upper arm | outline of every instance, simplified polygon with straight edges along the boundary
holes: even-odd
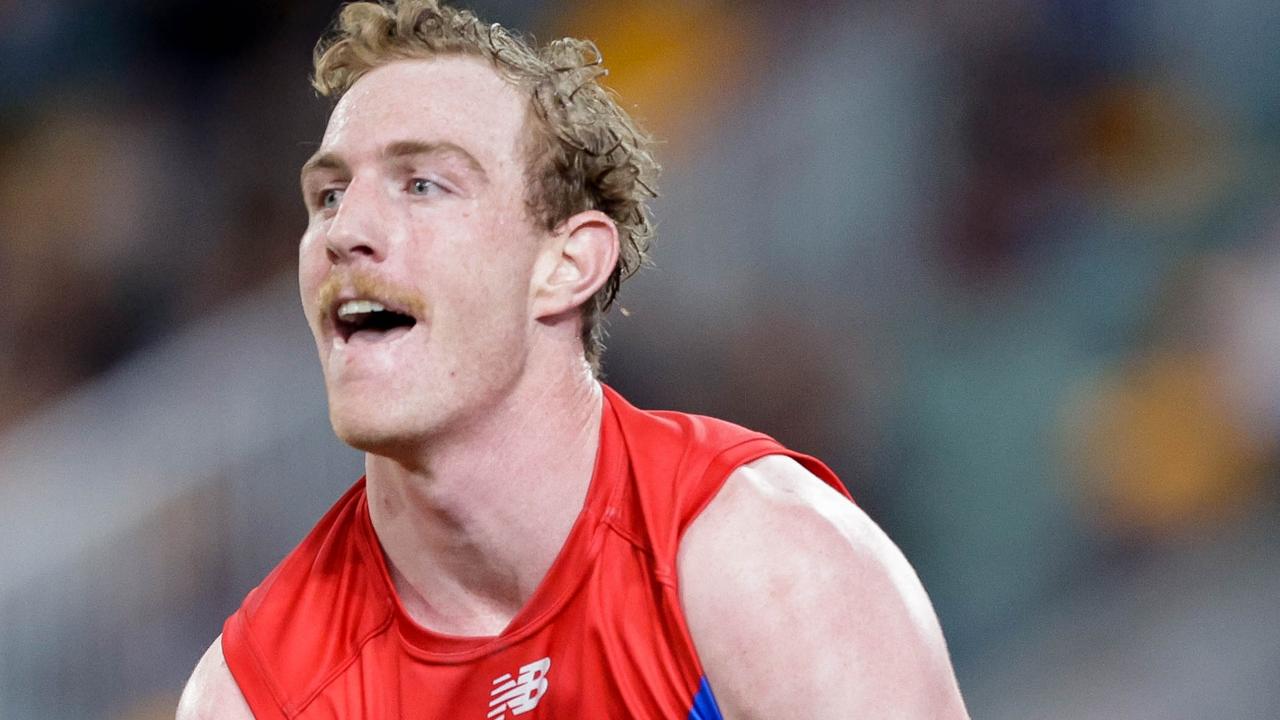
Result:
[[[828,717],[967,718],[936,615],[916,575],[899,550],[862,511],[789,458],[775,454],[735,470],[717,496],[686,532],[679,549],[678,566],[681,599],[693,640],[719,704],[730,720]]]
[[[186,686],[177,709],[176,720],[253,720],[253,715],[228,667],[222,652],[221,635],[211,645],[200,660]]]

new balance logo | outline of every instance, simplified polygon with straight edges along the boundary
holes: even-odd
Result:
[[[493,681],[488,716],[489,720],[505,720],[508,710],[513,716],[521,715],[534,709],[538,704],[548,688],[547,674],[551,665],[549,657],[521,666],[518,677],[512,678],[511,674],[504,674]]]

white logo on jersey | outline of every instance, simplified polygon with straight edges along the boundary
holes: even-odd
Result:
[[[493,720],[505,720],[508,709],[514,715],[521,715],[532,710],[537,706],[548,687],[547,673],[551,665],[551,660],[547,657],[520,667],[519,676],[513,679],[510,674],[505,674],[495,679],[492,684],[494,688],[491,692],[490,710],[487,717]]]

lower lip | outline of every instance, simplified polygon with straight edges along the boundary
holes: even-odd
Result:
[[[378,345],[393,342],[408,334],[416,325],[410,326],[403,326],[384,331],[357,331],[344,340],[338,335],[336,344],[353,346],[364,345]]]
[[[416,331],[423,323],[418,323],[411,327],[400,327],[382,332],[359,331],[346,339],[336,333],[332,338],[326,362],[333,379],[341,377],[352,379],[371,373],[380,377],[383,372],[397,366],[403,359],[399,350],[402,341]]]

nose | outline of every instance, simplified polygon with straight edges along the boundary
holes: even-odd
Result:
[[[384,253],[383,229],[378,221],[379,214],[378,199],[373,183],[353,179],[344,191],[337,210],[329,224],[326,235],[326,250],[332,262],[351,261],[361,257],[371,260],[381,260]]]

